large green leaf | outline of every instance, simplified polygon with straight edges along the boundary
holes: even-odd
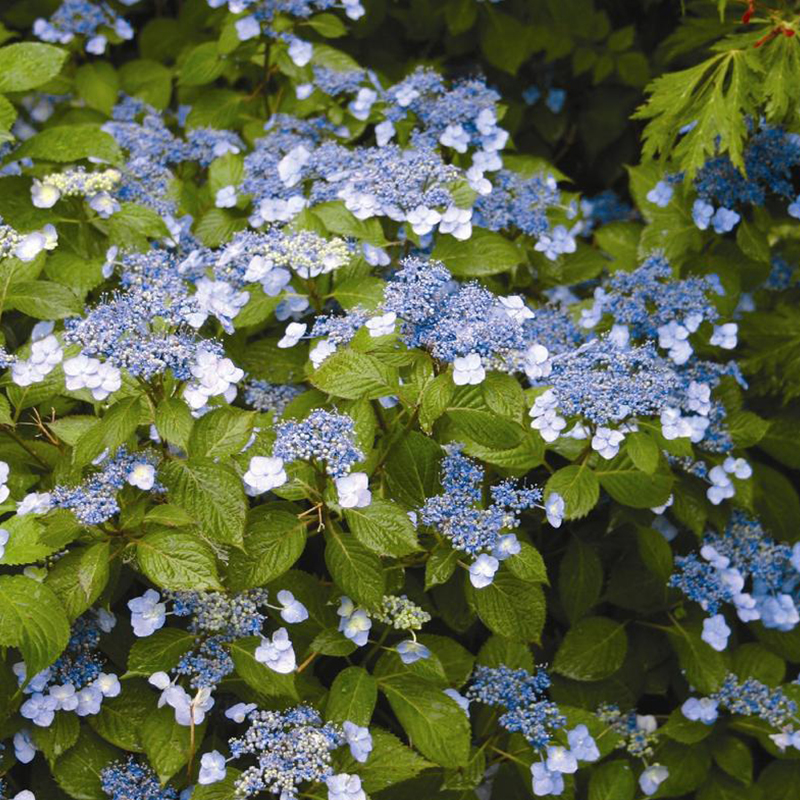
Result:
[[[522,252],[515,244],[499,233],[477,228],[467,240],[461,241],[451,237],[440,237],[434,249],[433,257],[444,262],[453,275],[460,277],[473,277],[491,275],[503,272],[518,265],[522,259]]]
[[[55,762],[52,772],[59,786],[74,800],[107,800],[108,797],[101,787],[101,771],[108,765],[122,756],[122,752],[99,737],[87,727],[82,727],[78,742]]]
[[[584,518],[594,507],[598,503],[600,486],[596,474],[584,464],[566,466],[556,472],[548,479],[544,492],[545,499],[554,492],[562,496],[565,502],[564,517],[566,520]]]
[[[147,637],[139,638],[133,643],[128,656],[127,668],[129,674],[143,675],[148,677],[158,671],[168,671],[175,667],[182,656],[192,648],[196,640],[194,635],[186,631],[170,627],[164,627]]]
[[[64,125],[48,128],[28,139],[22,144],[17,152],[22,156],[63,163],[90,158],[98,158],[113,164],[118,164],[122,159],[121,152],[114,138],[100,129],[99,125],[81,124],[79,125]]]
[[[558,649],[554,659],[552,669],[556,672],[574,680],[589,681],[601,680],[609,677],[621,667],[627,653],[627,638],[624,627],[615,621],[602,617],[589,617],[581,620],[571,627]]]
[[[0,48],[0,92],[21,92],[36,88],[49,81],[59,73],[67,55],[67,51],[48,44],[25,42],[10,45]]]
[[[235,550],[231,553],[227,582],[234,591],[264,585],[276,579],[289,570],[302,554],[306,543],[306,526],[292,513],[279,509],[270,509],[259,516],[258,520],[247,527],[243,551]]]
[[[201,525],[204,535],[220,543],[238,546],[242,546],[247,505],[242,480],[231,466],[204,458],[191,461],[170,460],[159,469],[159,477],[167,488],[171,501],[183,507]]]
[[[344,593],[353,599],[370,607],[376,607],[380,604],[385,591],[385,577],[379,557],[362,545],[354,535],[331,529],[326,538],[325,561],[331,574]]]
[[[165,589],[195,591],[222,589],[217,570],[216,558],[211,548],[195,535],[169,530],[157,530],[136,540],[137,559],[142,572],[157,585]]]
[[[241,452],[250,439],[255,422],[256,412],[247,412],[228,406],[210,412],[199,419],[192,428],[188,443],[188,452],[190,459],[202,458],[207,459],[229,456]]]
[[[178,772],[191,758],[193,741],[202,741],[206,725],[205,720],[201,725],[192,727],[178,724],[172,707],[166,705],[152,710],[143,721],[140,731],[142,742],[149,762],[155,770],[161,781],[166,781]]]
[[[427,758],[445,767],[465,766],[469,757],[470,727],[468,719],[460,707],[440,689],[418,678],[408,675],[393,675],[379,680],[379,687],[386,696],[394,712],[414,746]]]
[[[397,389],[397,370],[387,365],[376,357],[347,349],[343,349],[336,352],[327,358],[322,364],[309,378],[310,382],[319,389],[329,394],[347,399],[367,398],[371,399],[394,394]]]
[[[480,618],[493,632],[505,637],[525,641],[539,641],[545,620],[546,610],[544,594],[539,584],[526,582],[502,570],[495,577],[494,581],[488,586],[477,590],[468,584],[467,599]]]
[[[37,281],[23,281],[12,284],[6,296],[7,305],[37,319],[48,320],[58,319],[79,314],[82,310],[82,304],[73,291],[65,286],[48,281],[35,280]]]
[[[18,647],[26,664],[26,674],[29,679],[54,662],[67,645],[70,633],[67,617],[61,603],[51,589],[27,577],[19,575],[2,575],[0,579],[0,645]]]
[[[602,591],[603,581],[603,567],[596,550],[590,545],[583,543],[579,538],[572,538],[560,565],[559,574],[559,598],[569,620],[573,623],[579,619],[598,602]]]
[[[329,691],[326,709],[326,718],[336,722],[350,721],[358,725],[368,726],[377,700],[377,682],[364,668],[352,666],[343,670],[336,676]]]
[[[374,498],[368,507],[345,509],[345,517],[352,532],[365,547],[380,555],[405,556],[419,549],[415,529],[406,512],[391,501]]]

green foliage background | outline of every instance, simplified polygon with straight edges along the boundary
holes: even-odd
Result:
[[[267,301],[244,309],[250,322],[224,341],[233,360],[253,375],[277,382],[306,382],[308,391],[292,405],[296,415],[322,405],[351,414],[369,454],[375,501],[366,509],[334,515],[323,536],[298,516],[317,495],[298,473],[279,501],[249,507],[240,484],[249,457],[238,454],[256,427],[268,432],[270,420],[238,407],[222,408],[195,422],[182,401],[126,384],[110,406],[63,390],[63,374],[23,391],[4,376],[0,396],[0,457],[11,465],[13,496],[78,479],[101,450],[144,440],[149,424],[189,456],[160,470],[168,501],[160,506],[130,496],[113,527],[82,527],[68,512],[5,520],[15,542],[0,564],[0,735],[7,743],[22,723],[13,664],[19,650],[33,671],[51,664],[66,644],[70,622],[94,604],[118,608],[149,584],[165,589],[290,588],[312,613],[293,637],[300,662],[313,655],[313,666],[297,675],[281,677],[254,661],[251,641],[235,643],[229,692],[269,707],[311,701],[330,719],[370,724],[377,747],[367,765],[349,764],[374,800],[471,800],[488,764],[499,764],[493,797],[528,798],[530,753],[518,737],[503,735],[486,708],[473,716],[472,726],[440,689],[463,686],[475,663],[524,667],[549,662],[554,679],[551,694],[574,722],[586,721],[598,736],[603,727],[589,714],[601,701],[656,715],[663,726],[656,757],[671,773],[656,796],[708,800],[794,800],[800,790],[800,753],[779,753],[759,721],[725,716],[711,728],[684,720],[678,708],[692,687],[714,692],[728,671],[776,686],[795,678],[800,662],[800,628],[785,634],[740,624],[727,651],[718,654],[700,639],[702,611],[667,587],[675,550],[688,551],[708,527],[724,528],[730,508],[708,504],[698,480],[672,470],[662,453],[689,454],[650,430],[609,463],[567,446],[547,447],[524,416],[531,399],[514,380],[498,375],[481,387],[456,389],[417,351],[395,355],[366,339],[311,370],[302,351],[276,349],[279,327]],[[636,219],[602,227],[571,256],[548,263],[526,240],[440,241],[435,252],[459,278],[477,276],[492,288],[541,300],[544,289],[632,267],[657,247],[684,273],[701,266],[720,275],[731,304],[763,284],[776,249],[797,264],[799,226],[771,207],[755,209],[731,237],[697,230],[687,196],[660,210],[643,198],[665,171],[694,173],[718,147],[740,166],[748,114],[799,131],[800,43],[783,32],[754,48],[778,26],[793,31],[800,21],[794,2],[777,3],[746,26],[739,22],[745,3],[661,0],[366,0],[367,15],[357,23],[323,14],[298,27],[329,67],[366,66],[395,81],[422,62],[455,77],[482,70],[503,95],[516,168],[533,172],[548,165],[577,196],[614,188],[639,210]],[[26,39],[34,18],[53,12],[54,2],[3,2],[0,22],[0,139],[8,139],[27,92],[73,95],[15,155],[30,157],[36,175],[95,156],[116,164],[123,158],[113,139],[99,130],[122,90],[159,108],[190,104],[189,125],[231,128],[252,144],[269,113],[297,111],[290,85],[299,77],[285,53],[258,40],[239,43],[231,15],[200,0],[148,0],[125,11],[138,33],[100,58]],[[124,622],[108,638],[107,655],[124,679],[122,696],[85,721],[66,714],[34,734],[50,770],[15,765],[12,748],[0,753],[0,772],[45,800],[102,800],[97,771],[124,751],[146,755],[161,779],[185,787],[190,735],[161,710],[144,677],[172,665],[188,645],[174,628],[136,642]],[[742,322],[738,355],[751,387],[726,393],[735,444],[754,466],[754,478],[738,487],[734,503],[758,517],[777,540],[800,541],[800,312],[797,288],[758,297],[758,310]],[[440,443],[457,438],[498,477],[527,475],[566,497],[568,521],[558,533],[527,517],[520,533],[526,558],[509,562],[489,588],[473,590],[445,542],[418,538],[405,513],[438,491]],[[78,313],[102,288],[100,269],[109,244],[143,249],[166,232],[157,214],[129,203],[108,223],[69,222],[29,204],[30,177],[0,177],[0,217],[23,232],[56,221],[63,246],[27,265],[11,257],[0,262],[1,331],[10,352],[27,341],[34,322]],[[431,661],[405,668],[394,653],[358,653],[337,633],[334,601],[343,591],[369,606],[387,592],[406,593],[436,617],[419,639],[435,653]],[[213,193],[234,179],[242,161],[230,157],[214,162],[207,174],[181,173],[180,199],[204,245],[216,246],[245,225],[245,213],[213,208]],[[618,750],[609,733],[600,743],[604,759],[569,782],[564,797],[627,800],[641,796],[633,778],[641,765]],[[362,224],[336,204],[315,210],[305,222],[325,232],[383,245],[388,232],[373,220]],[[330,291],[345,307],[380,294],[381,282],[357,267],[338,276]],[[650,527],[652,508],[672,494],[681,536],[672,546]],[[563,111],[525,105],[521,93],[533,84],[566,90]],[[232,799],[232,769],[225,784],[196,789],[193,800]],[[382,419],[375,398],[399,392],[404,414]],[[222,741],[211,723],[193,745],[201,753]],[[327,97],[317,107],[337,123],[347,112]],[[256,446],[268,454],[271,441],[265,432]],[[678,140],[678,129],[696,120],[696,128]]]

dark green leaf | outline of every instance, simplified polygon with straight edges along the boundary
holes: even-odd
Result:
[[[467,599],[480,618],[491,631],[505,637],[525,641],[539,641],[544,623],[546,610],[544,594],[539,584],[525,582],[503,571],[499,571],[491,585],[477,590],[469,584],[467,588]]]
[[[202,527],[204,535],[223,544],[242,546],[247,505],[241,479],[232,467],[209,459],[196,459],[190,462],[175,460],[168,461],[159,470],[159,477],[167,488],[171,502],[183,507]]]
[[[553,661],[552,670],[573,680],[588,681],[602,680],[612,675],[621,667],[627,653],[627,638],[624,627],[615,621],[602,617],[589,617],[581,620],[571,627],[558,649]]]
[[[0,644],[19,648],[26,664],[29,679],[54,662],[67,645],[70,633],[66,614],[56,595],[47,587],[29,578],[19,575],[2,575],[0,579],[0,606],[4,610],[0,616]]]
[[[186,590],[192,591],[217,590],[222,588],[218,578],[216,561],[213,551],[202,540],[191,534],[166,530],[158,530],[136,540],[138,563],[143,573],[159,587],[173,591]]]
[[[427,758],[445,767],[463,767],[469,759],[470,727],[468,719],[461,708],[440,689],[418,678],[406,675],[393,675],[379,681],[379,687],[386,696],[394,712],[413,745]]]
[[[369,725],[377,699],[377,682],[366,670],[360,667],[348,667],[340,672],[334,680],[329,691],[325,715],[326,719],[336,722],[350,721],[358,725],[365,726]]]
[[[341,532],[331,529],[326,538],[325,561],[333,578],[346,595],[370,607],[379,606],[385,591],[385,578],[380,560],[374,553],[365,547],[351,534]]]
[[[405,556],[419,549],[415,529],[406,512],[391,501],[374,498],[367,507],[345,509],[345,517],[353,534],[365,547],[379,555]]]
[[[236,591],[265,585],[279,577],[292,567],[303,552],[306,542],[306,527],[294,514],[280,509],[271,509],[262,514],[253,524],[248,526],[244,541],[244,551],[234,550],[231,555],[227,581],[231,588]]]

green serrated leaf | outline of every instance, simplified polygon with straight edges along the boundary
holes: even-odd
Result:
[[[157,585],[164,589],[175,591],[186,590],[192,591],[217,590],[222,588],[218,577],[216,559],[213,552],[204,542],[194,535],[170,530],[158,530],[136,540],[137,559],[142,572]]]
[[[88,728],[83,727],[76,744],[57,760],[52,769],[53,776],[60,787],[75,800],[107,800],[107,796],[101,786],[101,771],[111,762],[119,759],[122,755],[121,751],[107,743]]]
[[[170,501],[184,508],[202,527],[204,534],[215,541],[225,544],[241,547],[243,543],[243,536],[247,505],[242,482],[235,470],[230,466],[207,459],[198,459],[188,462],[173,460],[162,465],[159,470],[159,477],[166,487]]]
[[[603,581],[603,570],[601,561],[595,549],[576,538],[572,538],[560,565],[559,576],[559,596],[565,612],[572,623],[578,620],[598,602],[602,591]]]
[[[328,357],[316,371],[309,376],[309,380],[315,387],[329,394],[347,399],[357,399],[361,398],[374,399],[397,392],[397,369],[386,364],[376,357],[347,349],[342,349]]]
[[[49,572],[45,583],[58,597],[71,620],[75,619],[92,606],[105,588],[109,578],[110,546],[108,542],[98,542],[87,547],[76,548],[60,558]]]
[[[345,517],[352,532],[365,547],[379,555],[388,555],[399,557],[407,555],[419,549],[415,528],[405,511],[391,501],[373,498],[371,504],[362,508],[349,508],[344,511]]]
[[[58,74],[67,56],[67,51],[48,44],[26,42],[13,44],[0,48],[0,92],[18,92],[30,90],[48,82]]]
[[[539,641],[544,624],[546,613],[544,594],[539,584],[525,582],[503,570],[498,573],[490,585],[480,589],[467,585],[467,600],[487,627],[498,635],[523,641]]]
[[[378,607],[385,592],[385,577],[379,557],[362,545],[353,535],[337,531],[331,527],[326,538],[325,561],[331,574],[336,582],[347,595],[369,607]]]
[[[273,509],[262,512],[257,520],[247,527],[244,540],[244,551],[234,550],[231,554],[227,582],[232,590],[238,591],[264,585],[276,579],[288,571],[302,554],[306,543],[306,526],[293,514],[280,509]]]
[[[443,236],[439,238],[432,254],[433,258],[443,261],[454,276],[461,277],[477,277],[498,274],[516,266],[522,261],[523,255],[520,249],[511,241],[498,233],[476,227],[469,239],[461,241],[449,236]]]
[[[199,419],[192,428],[188,443],[188,458],[213,458],[233,455],[241,452],[250,439],[256,419],[256,412],[248,412],[232,407],[226,406],[211,411]]]
[[[70,633],[67,617],[61,604],[51,589],[29,578],[19,575],[2,575],[0,579],[0,602],[3,612],[0,616],[0,644],[19,648],[26,664],[29,679],[54,662],[67,645]]]
[[[395,714],[415,747],[427,758],[444,767],[457,767],[466,765],[469,758],[470,728],[467,717],[458,705],[438,688],[416,677],[405,675],[393,675],[379,680],[379,687],[386,696]]]
[[[575,680],[590,681],[602,680],[611,676],[621,667],[627,653],[627,638],[624,627],[615,621],[602,617],[587,617],[579,621],[570,628],[555,655],[552,667],[553,671]]]
[[[563,468],[554,473],[548,480],[543,495],[547,497],[554,492],[558,494],[563,498],[565,503],[564,518],[568,520],[585,517],[599,501],[600,485],[596,475],[583,463],[582,465],[571,465]]]
[[[589,800],[633,800],[636,791],[634,774],[629,763],[625,760],[614,760],[600,765],[593,770],[589,782],[589,791],[588,796]]]
[[[144,638],[138,638],[133,644],[128,656],[127,669],[129,674],[141,675],[149,677],[155,672],[162,671],[167,672],[176,666],[182,655],[188,652],[194,645],[196,637],[186,631],[174,628],[163,628]]]
[[[160,708],[152,709],[141,724],[140,735],[148,760],[161,781],[165,782],[187,764],[192,753],[192,741],[202,741],[207,723],[195,726],[180,725],[175,719],[175,711],[167,705]]]
[[[6,303],[10,308],[14,308],[36,319],[53,320],[80,314],[82,310],[82,304],[74,292],[65,286],[48,281],[22,281],[12,284],[6,296]]]
[[[62,125],[45,129],[25,141],[17,152],[22,157],[38,158],[45,161],[70,162],[91,157],[101,159],[112,164],[119,164],[122,160],[122,155],[118,145],[111,135],[101,130],[99,125],[87,124],[78,125]]]
[[[104,698],[99,714],[88,717],[88,721],[93,730],[110,743],[125,750],[135,752],[144,752],[141,729],[145,721],[156,709],[157,695],[146,681],[137,679],[124,681],[122,693],[112,698]]]
[[[508,559],[505,563],[512,574],[524,581],[538,583],[548,583],[546,566],[541,554],[535,547],[525,542],[521,542],[519,553]]]
[[[325,715],[328,720],[341,723],[345,721],[350,721],[357,725],[368,726],[377,700],[377,682],[366,670],[360,667],[348,667],[340,672],[333,681],[328,696]]]

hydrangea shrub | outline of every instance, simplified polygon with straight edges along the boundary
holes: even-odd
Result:
[[[800,48],[798,3],[761,0],[557,0],[18,0],[0,14],[0,800],[416,800],[502,800],[554,796],[584,800],[791,800],[800,787],[800,483],[800,245]]]

